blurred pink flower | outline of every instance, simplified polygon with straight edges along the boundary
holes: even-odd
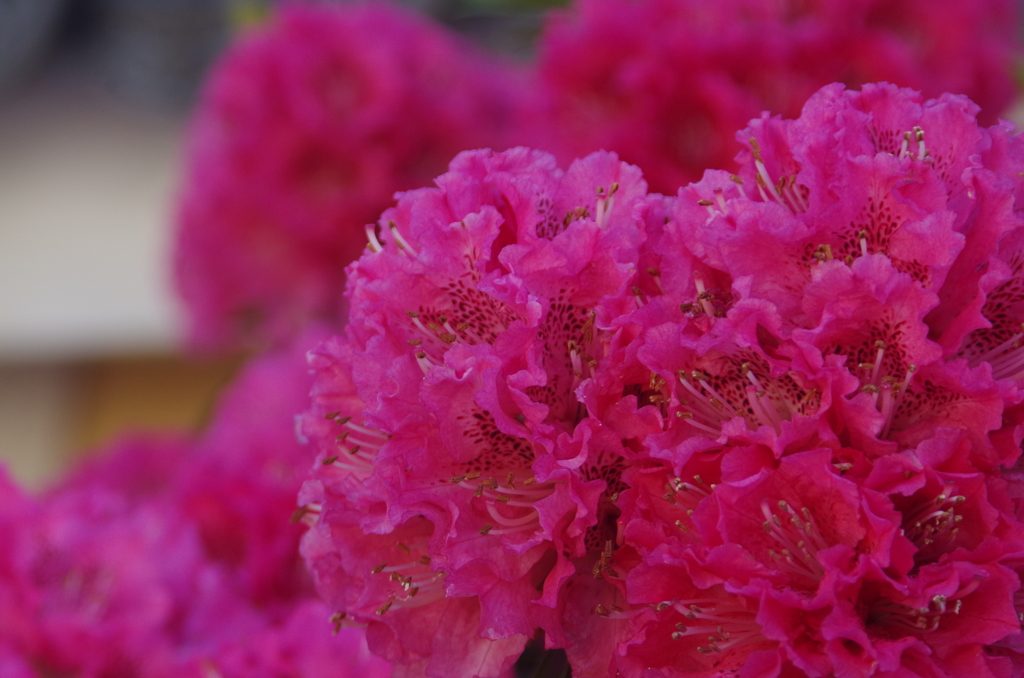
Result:
[[[184,671],[183,675],[205,678],[389,678],[392,666],[367,651],[365,635],[360,629],[348,628],[332,632],[331,625],[324,622],[330,614],[321,602],[307,601],[297,606],[282,623],[264,627],[253,633],[242,636],[218,650],[215,654],[195,662]]]
[[[290,523],[296,495],[313,459],[312,451],[296,439],[295,418],[307,405],[312,378],[306,365],[305,350],[327,335],[324,328],[312,327],[303,332],[292,344],[251,359],[222,394],[208,426],[191,451],[191,458],[178,469],[174,485],[175,500],[188,520],[196,525],[208,558],[229,569],[236,585],[259,607],[286,604],[310,592],[310,583],[298,555],[298,541],[302,533],[301,526]]]
[[[14,671],[36,667],[47,675],[169,677],[183,674],[209,677],[214,669],[225,675],[306,675],[313,666],[327,672],[330,661],[376,677],[389,671],[381,660],[368,657],[362,632],[350,630],[338,638],[330,633],[329,615],[313,598],[311,581],[298,556],[299,525],[290,524],[295,498],[313,455],[296,440],[294,416],[306,405],[311,381],[302,347],[324,337],[323,330],[309,329],[297,345],[254,358],[224,394],[207,429],[197,440],[136,434],[91,457],[39,499],[29,498],[0,475],[0,667]],[[313,634],[305,629],[317,621]]]
[[[0,543],[3,547],[0,551],[0,666],[5,666],[9,660],[13,677],[21,678],[15,668],[23,663],[20,658],[35,650],[40,641],[35,623],[35,610],[39,601],[31,583],[32,578],[31,569],[33,556],[35,519],[38,509],[37,503],[19,488],[8,476],[5,468],[0,465]]]
[[[5,643],[0,643],[0,678],[39,678],[40,674],[33,668],[28,658],[25,654],[14,649]]]
[[[170,433],[157,435],[149,433],[136,432],[124,434],[106,447],[86,452],[83,459],[66,475],[58,480],[50,494],[80,491],[104,491],[118,495],[134,507],[158,499],[162,501],[173,500],[175,480],[180,471],[192,458],[195,441],[192,436]]]
[[[820,87],[838,80],[852,87],[881,79],[922,90],[929,97],[948,91],[966,94],[983,107],[983,121],[990,124],[1009,107],[1015,95],[1014,72],[1019,53],[1016,4],[1008,0],[974,2],[906,0],[825,0],[810,2],[780,2],[776,0],[732,0],[710,3],[693,0],[580,0],[565,11],[551,13],[543,36],[539,69],[548,100],[542,119],[550,136],[537,142],[569,159],[600,149],[615,151],[642,168],[654,190],[670,192],[699,177],[705,168],[728,168],[739,148],[731,135],[763,110],[795,117],[806,99]]]
[[[196,348],[217,349],[243,344],[265,345],[292,338],[311,318],[337,322],[342,313],[343,268],[365,248],[362,225],[375,219],[397,191],[421,186],[443,169],[450,158],[465,148],[505,144],[517,109],[528,96],[519,73],[470,47],[444,29],[386,1],[343,6],[294,2],[278,7],[269,24],[242,37],[215,67],[192,123],[186,174],[178,212],[175,276],[188,313],[188,339]]]
[[[39,664],[50,671],[90,677],[130,674],[157,676],[173,676],[176,633],[189,613],[189,606],[204,587],[220,587],[227,584],[205,565],[196,531],[166,504],[130,505],[123,497],[101,490],[82,489],[57,493],[41,503],[34,525],[34,550],[31,568],[33,589],[38,599],[34,614],[41,641],[35,653]]]

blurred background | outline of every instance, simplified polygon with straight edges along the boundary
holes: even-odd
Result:
[[[233,34],[265,17],[269,4],[255,0],[0,0],[0,458],[18,481],[31,488],[43,487],[73,460],[128,430],[199,430],[219,392],[242,363],[243,355],[206,359],[179,353],[180,312],[169,284],[170,221],[188,112],[204,73]],[[555,3],[542,0],[417,0],[409,3],[492,48],[520,57],[528,57],[543,9]]]

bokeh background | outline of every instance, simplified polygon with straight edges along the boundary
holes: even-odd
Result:
[[[128,430],[201,430],[218,393],[245,359],[239,354],[204,357],[180,352],[181,314],[170,285],[170,223],[188,114],[206,69],[235,34],[264,19],[270,3],[258,0],[0,0],[0,457],[15,478],[29,488],[41,488],[77,458],[89,454]],[[560,3],[547,0],[418,0],[409,3],[491,49],[522,59],[529,58],[543,10]]]

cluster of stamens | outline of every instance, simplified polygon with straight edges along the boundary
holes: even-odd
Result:
[[[664,486],[665,492],[662,496],[664,500],[673,505],[681,507],[686,512],[687,516],[691,516],[699,503],[715,489],[716,483],[706,484],[701,475],[697,474],[692,477],[694,482],[687,482],[678,477],[672,478]],[[682,520],[676,520],[675,524],[683,533],[688,533],[689,529]]]
[[[698,200],[698,205],[705,207],[712,218],[716,215],[716,206],[718,211],[725,215],[728,208],[724,195],[724,191],[720,188],[713,189],[714,200],[702,199]],[[742,187],[743,180],[732,174],[731,178],[738,184],[740,193],[746,198],[745,192]]]
[[[808,206],[802,188],[797,186],[795,175],[783,176],[777,183],[772,180],[763,161],[759,144],[755,137],[750,137],[750,144],[753,154],[756,171],[755,178],[761,198],[766,202],[773,201],[788,208],[794,214],[808,211]]]
[[[388,220],[388,227],[393,240],[399,251],[399,255],[406,256],[416,257],[418,253],[416,251],[401,234],[393,220]],[[372,252],[379,253],[384,250],[384,246],[377,237],[376,232],[377,228],[376,224],[366,224],[365,229],[369,248]]]
[[[769,555],[777,568],[794,576],[810,580],[816,586],[826,571],[817,558],[818,552],[828,547],[809,510],[805,507],[797,512],[785,501],[776,502],[781,516],[773,513],[767,500],[762,500],[761,507],[765,520],[762,526],[766,534],[778,543],[781,548],[769,550]]]
[[[855,237],[850,244],[855,246],[860,256],[866,257],[872,254],[869,241],[869,234],[867,230],[861,229],[856,232]],[[820,264],[833,260],[836,256],[831,244],[823,243],[818,246],[810,256]],[[856,258],[855,254],[851,253],[845,256],[843,260],[847,266],[852,266]]]
[[[836,255],[831,244],[823,243],[818,245],[810,255],[819,264],[823,264],[836,258]],[[855,244],[859,251],[860,256],[865,257],[872,253],[869,247],[869,235],[867,230],[861,229],[855,235]],[[852,266],[856,258],[854,254],[847,254],[842,261],[848,266]]]
[[[313,527],[317,522],[322,511],[322,505],[317,502],[310,502],[299,507],[294,511],[290,519],[290,523],[293,524],[301,522],[308,527]]]
[[[333,420],[344,429],[334,440],[339,452],[324,458],[321,463],[326,466],[344,469],[353,474],[353,482],[358,482],[369,476],[373,469],[373,464],[380,449],[388,439],[387,435],[378,430],[355,423],[350,416],[339,416],[340,412],[332,412],[325,415],[327,419]]]
[[[410,607],[417,607],[429,604],[444,597],[443,584],[444,573],[430,570],[430,557],[424,554],[417,558],[394,566],[384,561],[369,572],[373,575],[387,574],[389,581],[398,584],[398,590],[389,592],[388,598],[376,611],[376,615],[385,615],[393,606]],[[399,541],[396,547],[406,555],[411,555],[413,548]]]
[[[593,578],[599,578],[605,575],[614,578],[619,578],[618,573],[613,569],[612,564],[614,556],[614,544],[612,540],[606,540],[598,560],[592,569]]]
[[[688,409],[676,410],[675,417],[684,420],[691,426],[716,437],[721,435],[721,425],[738,415],[737,410],[710,385],[709,376],[697,370],[687,371],[680,369],[677,373],[680,385],[690,396],[685,398],[680,398],[680,405]]]
[[[742,416],[751,430],[756,430],[759,425],[768,425],[780,432],[783,420],[790,420],[803,404],[812,401],[818,394],[814,388],[804,394],[800,401],[796,403],[770,397],[767,389],[748,362],[744,362],[740,367],[740,375],[750,383],[745,387],[746,396],[745,403],[739,403],[740,410],[720,394],[710,383],[710,376],[698,370],[678,370],[677,375],[681,386],[686,393],[678,400],[681,408],[675,412],[675,417],[684,420],[693,427],[716,437],[721,436],[723,423]]]
[[[903,534],[915,544],[922,553],[937,543],[947,544],[956,538],[959,529],[958,525],[964,517],[956,512],[958,506],[966,501],[966,497],[956,493],[956,486],[948,482],[934,499],[915,505],[913,509],[905,514]]]
[[[667,601],[654,606],[657,611],[673,610],[682,615],[686,621],[677,622],[671,636],[673,640],[681,640],[686,638],[707,635],[707,644],[698,646],[697,651],[704,655],[720,653],[741,646],[764,641],[761,627],[755,620],[755,613],[738,603],[714,598]]]
[[[423,322],[421,313],[414,311],[405,312],[415,328],[422,335],[406,342],[416,350],[414,354],[418,364],[426,375],[432,367],[440,364],[439,358],[433,356],[427,348],[438,350],[443,353],[451,345],[457,342],[461,342],[472,345],[485,342],[477,335],[469,323],[460,323],[453,326],[445,315],[437,315],[437,322],[431,321]]]
[[[619,187],[618,182],[613,182],[606,193],[603,186],[599,186],[596,191],[596,211],[594,219],[595,223],[602,229],[606,229],[608,225],[608,221],[614,204],[614,197]]]
[[[964,598],[975,591],[983,580],[977,576],[951,596],[935,595],[928,601],[928,605],[916,608],[889,600],[871,607],[869,619],[877,624],[883,624],[904,631],[916,633],[931,633],[939,628],[946,614],[959,615],[962,609]]]
[[[714,302],[715,294],[706,288],[704,279],[702,274],[699,271],[694,273],[694,282],[697,294],[693,302],[684,303],[680,305],[680,311],[685,314],[691,316],[696,316],[703,315],[709,318],[717,318],[724,317],[725,313],[724,309],[715,306]]]
[[[575,391],[583,380],[593,373],[598,363],[594,357],[584,352],[583,347],[574,340],[568,340],[566,346],[570,363],[572,367],[573,379],[571,390]],[[593,340],[593,334],[594,314],[590,315],[583,328],[583,339],[584,345],[589,345]]]
[[[808,210],[809,206],[806,199],[805,188],[797,185],[796,174],[783,176],[776,183],[771,177],[763,160],[759,143],[755,137],[750,137],[750,145],[753,153],[755,169],[755,180],[760,198],[765,202],[774,202],[787,208],[794,215]],[[704,199],[698,200],[698,205],[705,207],[711,217],[716,217],[716,210],[724,215],[728,210],[727,203],[722,188],[714,188],[714,200]],[[736,175],[730,175],[730,179],[737,186],[737,190],[744,199],[748,199],[743,179]]]
[[[993,377],[997,379],[1010,378],[1017,380],[1024,378],[1024,350],[1022,350],[1022,342],[1024,342],[1024,322],[1019,331],[1006,340],[982,354],[973,358],[970,363],[973,368],[987,361],[992,367]]]
[[[649,404],[658,407],[661,411],[664,417],[666,413],[666,409],[665,405],[669,399],[665,394],[665,390],[667,383],[663,377],[655,372],[651,372],[647,390],[642,394],[644,399],[643,404]]]
[[[473,496],[485,499],[485,506],[491,520],[479,530],[482,535],[501,535],[536,530],[539,526],[539,514],[535,506],[536,502],[551,495],[554,491],[554,483],[538,483],[533,476],[522,478],[513,471],[509,471],[502,483],[493,477],[482,478],[482,474],[476,471],[455,476],[450,479],[452,483],[473,491]],[[519,515],[507,515],[510,509],[502,510],[499,506],[512,507],[511,511]]]
[[[906,372],[902,381],[898,381],[894,376],[882,374],[882,367],[887,347],[884,341],[875,340],[876,355],[873,363],[858,363],[857,368],[868,373],[866,378],[861,380],[862,384],[860,391],[873,394],[873,400],[876,407],[883,416],[884,422],[879,438],[883,438],[887,436],[897,412],[916,369],[915,364],[908,364]]]
[[[900,151],[898,155],[899,158],[914,158],[918,160],[923,161],[930,159],[930,155],[925,144],[925,137],[923,129],[919,126],[915,126],[911,131],[905,131],[903,135],[903,140]],[[915,143],[917,147],[917,153],[915,158],[912,147]]]

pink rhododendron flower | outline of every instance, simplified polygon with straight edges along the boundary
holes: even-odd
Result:
[[[232,384],[214,412],[210,428],[197,440],[136,435],[87,460],[52,490],[37,499],[29,498],[0,476],[0,640],[0,669],[23,672],[35,667],[47,675],[116,676],[241,675],[307,675],[311,669],[335,673],[346,666],[371,676],[386,675],[390,669],[380,658],[368,657],[362,632],[351,628],[339,637],[332,635],[326,610],[314,600],[310,578],[298,560],[299,525],[291,524],[295,495],[308,468],[311,453],[296,441],[294,415],[307,401],[311,380],[302,348],[268,353],[252,361]],[[303,346],[325,335],[314,329],[300,339]],[[315,619],[319,624],[311,635],[305,631]]]
[[[31,665],[28,659],[24,654],[17,651],[6,645],[0,645],[0,678],[38,678],[39,674]]]
[[[263,617],[247,608],[223,571],[205,560],[195,527],[185,520],[172,499],[169,477],[160,482],[147,463],[172,477],[189,450],[180,440],[136,438],[114,446],[109,457],[90,460],[58,487],[39,498],[26,499],[11,485],[0,491],[0,523],[4,530],[4,554],[0,564],[0,594],[5,602],[0,619],[3,643],[12,654],[10,670],[22,663],[48,675],[113,676],[117,675],[172,676],[180,656],[216,645],[219,635],[210,631],[227,628],[235,633],[261,625]]]
[[[217,575],[205,567],[196,531],[164,504],[131,508],[118,494],[100,491],[71,491],[53,496],[43,502],[34,525],[35,548],[31,565],[32,583],[37,599],[33,612],[41,635],[36,660],[50,671],[98,677],[125,673],[158,676],[173,676],[175,629],[187,613],[188,606],[209,577]]]
[[[243,344],[263,345],[289,339],[313,317],[331,321],[339,318],[344,266],[357,257],[365,245],[361,229],[389,204],[395,191],[421,186],[443,169],[447,160],[464,148],[503,143],[518,106],[530,98],[517,72],[460,42],[458,38],[395,5],[376,1],[346,6],[293,2],[278,8],[268,25],[242,37],[227,53],[210,78],[191,127],[187,175],[180,200],[175,265],[177,286],[188,310],[188,337],[195,347],[211,349]]]
[[[308,472],[312,452],[296,440],[294,417],[306,405],[312,379],[306,365],[305,350],[326,335],[323,327],[307,329],[293,345],[255,357],[240,372],[221,397],[206,431],[193,446],[189,461],[178,470],[174,485],[175,499],[188,519],[197,526],[208,557],[231,570],[234,581],[260,606],[287,603],[307,593],[310,585],[297,554],[302,528],[288,521],[294,511],[294,498]]]
[[[989,0],[977,3],[867,0],[827,0],[805,3],[751,0],[704,3],[693,0],[581,0],[564,12],[551,14],[543,39],[540,69],[549,100],[545,117],[552,135],[543,141],[569,158],[601,148],[619,152],[625,160],[639,164],[655,189],[674,193],[677,187],[700,176],[706,167],[727,167],[738,149],[731,135],[764,109],[793,116],[816,89],[838,79],[851,86],[882,80],[920,89],[932,97],[947,91],[964,92],[983,107],[985,122],[991,123],[1013,102],[1015,60],[1018,56],[1015,4],[1005,0]]]
[[[175,480],[180,471],[192,458],[195,441],[189,436],[170,434],[159,435],[136,433],[125,435],[104,448],[87,453],[84,459],[67,475],[59,480],[52,492],[105,491],[117,494],[133,506],[156,500],[174,500]]]
[[[892,86],[870,86],[853,93],[836,84],[814,95],[797,121],[764,117],[736,136],[748,147],[734,176],[712,172],[681,193],[659,239],[680,243],[691,277],[665,277],[658,262],[641,274],[644,306],[619,322],[635,334],[614,374],[650,374],[646,391],[628,406],[661,422],[634,439],[661,463],[632,475],[623,499],[624,542],[639,551],[642,563],[625,576],[637,635],[620,646],[620,671],[637,676],[655,666],[665,677],[738,670],[743,675],[999,675],[1010,668],[1003,647],[1019,633],[1017,554],[1024,534],[999,471],[1017,460],[1021,431],[1012,409],[1021,399],[1014,340],[991,331],[1004,321],[1001,312],[988,320],[977,274],[967,289],[962,255],[988,261],[1022,224],[1011,203],[1020,178],[1001,165],[1002,148],[1020,146],[1004,127],[982,130],[973,120],[978,109],[960,96],[928,101]],[[599,417],[615,382],[594,379],[584,397]],[[987,237],[986,255],[967,243]],[[664,266],[680,266],[663,254]]]
[[[0,542],[5,546],[0,551],[0,667],[10,657],[12,676],[20,676],[13,666],[20,666],[20,657],[34,651],[40,641],[34,619],[34,610],[38,600],[31,584],[31,569],[34,536],[33,532],[36,503],[30,498],[8,477],[6,470],[0,466]]]
[[[817,92],[794,121],[762,115],[736,136],[744,148],[734,173],[712,170],[673,197],[648,194],[638,171],[607,152],[586,157],[560,173],[549,155],[525,150],[462,153],[433,188],[407,192],[368,234],[371,249],[349,268],[350,324],[310,354],[316,380],[301,432],[318,448],[315,476],[300,493],[304,556],[337,624],[366,623],[370,650],[398,664],[406,676],[499,676],[538,630],[547,649],[564,648],[575,675],[631,678],[1023,675],[1024,527],[1021,523],[1024,351],[1022,172],[1024,144],[1008,123],[979,128],[976,106],[962,96],[924,97],[886,83],[852,91],[836,83]]]
[[[296,608],[283,623],[261,629],[219,649],[214,656],[204,658],[188,667],[185,674],[213,678],[386,678],[391,675],[391,666],[368,652],[364,633],[351,627],[333,633],[330,625],[323,623],[329,614],[321,602],[307,601]]]
[[[385,644],[373,625],[389,628],[387,658],[407,665],[426,658],[426,675],[497,675],[518,655],[537,627],[545,628],[551,643],[568,647],[576,662],[609,662],[610,639],[570,622],[580,602],[588,609],[603,598],[621,599],[613,588],[603,593],[573,580],[578,569],[590,579],[607,566],[606,553],[614,538],[614,516],[604,504],[620,485],[620,442],[606,435],[598,422],[579,428],[581,409],[574,392],[600,360],[603,342],[596,332],[605,297],[619,293],[635,269],[637,231],[631,214],[647,190],[638,171],[609,154],[595,154],[560,172],[550,155],[519,148],[504,153],[470,152],[458,156],[435,188],[408,192],[381,218],[379,233],[370,231],[371,250],[349,269],[351,320],[347,337],[329,340],[314,355],[316,404],[303,429],[320,447],[319,481],[307,487],[306,507],[319,517],[304,549],[322,592],[344,614],[371,621],[371,649]],[[448,641],[421,637],[424,615],[436,615]]]

